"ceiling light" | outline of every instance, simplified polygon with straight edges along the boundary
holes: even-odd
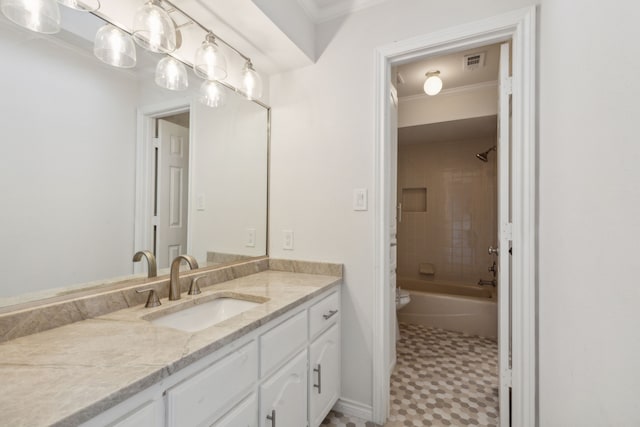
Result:
[[[139,8],[134,17],[133,30],[132,34],[136,43],[148,51],[159,53],[168,53],[173,52],[176,48],[176,29],[172,20],[166,11],[160,6],[160,0],[150,0]]]
[[[95,56],[105,63],[116,67],[125,68],[130,68],[136,66],[136,52],[135,45],[130,36],[120,29],[110,24],[106,24],[98,30],[95,37],[94,48],[94,52]]]
[[[252,64],[250,60],[247,60],[244,67],[242,71],[242,88],[248,100],[253,100],[261,98],[263,89],[262,80],[258,73],[254,69]]]
[[[54,34],[60,32],[60,12],[58,4],[55,0],[0,0],[0,9],[7,18],[14,23],[32,31],[47,34]]]
[[[201,103],[212,108],[216,108],[224,106],[226,102],[226,91],[224,87],[218,82],[214,81],[205,80],[200,88],[200,93],[198,98]]]
[[[66,7],[76,10],[84,12],[95,12],[99,9],[101,5],[99,0],[58,0],[58,3]]]
[[[227,77],[226,59],[215,42],[215,37],[210,32],[206,36],[205,40],[197,50],[195,56],[193,67],[196,75],[207,80],[222,80]]]
[[[439,76],[441,71],[431,71],[426,73],[427,80],[426,78],[424,85],[424,90],[426,94],[432,96],[437,95],[441,91],[443,84],[442,80]]]
[[[155,75],[155,81],[158,86],[174,91],[185,90],[188,86],[188,77],[187,70],[183,63],[170,56],[166,56],[158,62]]]

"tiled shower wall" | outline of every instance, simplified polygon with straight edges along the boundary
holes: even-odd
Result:
[[[490,280],[493,276],[487,270],[495,258],[487,253],[488,246],[496,244],[497,173],[496,152],[491,152],[487,163],[481,161],[474,155],[496,145],[495,137],[471,140],[421,143],[417,144],[400,144],[398,150],[398,202],[403,203],[402,218],[398,225],[398,276],[417,279],[474,284],[481,278]],[[436,274],[426,275],[419,272],[419,263],[432,263]]]

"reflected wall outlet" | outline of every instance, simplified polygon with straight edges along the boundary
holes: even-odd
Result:
[[[286,250],[293,250],[294,246],[293,237],[294,239],[293,231],[291,230],[283,230],[283,249]]]
[[[255,247],[256,235],[256,229],[254,228],[247,228],[246,231],[246,242],[245,246],[248,247]]]

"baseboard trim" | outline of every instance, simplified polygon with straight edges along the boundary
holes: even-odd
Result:
[[[356,417],[364,420],[369,421],[373,419],[373,410],[371,405],[366,405],[358,402],[343,398],[340,398],[336,403],[333,408],[333,409],[346,415]]]

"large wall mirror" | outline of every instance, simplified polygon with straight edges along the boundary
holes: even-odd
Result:
[[[128,70],[112,68],[98,61],[92,54],[93,35],[102,22],[94,15],[64,12],[65,31],[50,37],[21,29],[0,16],[0,54],[4,57],[0,82],[0,110],[3,152],[0,156],[0,243],[0,308],[116,281],[135,275],[146,275],[146,266],[131,260],[137,250],[155,251],[161,272],[177,254],[188,253],[196,257],[201,267],[217,265],[267,254],[269,109],[259,102],[249,101],[235,91],[226,88],[226,105],[213,109],[194,100],[200,81],[190,71],[190,92],[172,92],[155,86],[152,78],[159,56],[138,49],[138,66]]]

